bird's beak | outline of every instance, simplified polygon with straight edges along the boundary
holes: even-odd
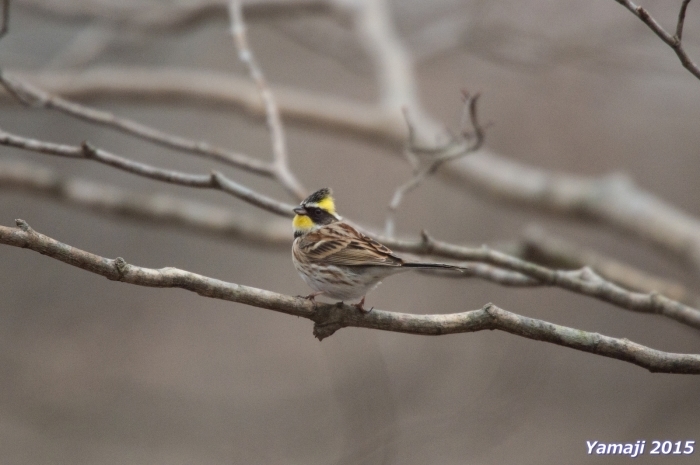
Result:
[[[302,206],[300,206],[293,209],[293,212],[299,215],[306,215],[307,213],[306,209]]]

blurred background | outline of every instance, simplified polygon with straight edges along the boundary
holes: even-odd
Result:
[[[700,377],[651,373],[634,365],[496,331],[427,338],[346,327],[321,343],[313,337],[310,321],[252,307],[200,297],[184,290],[143,288],[114,282],[29,251],[2,245],[0,255],[0,455],[5,463],[137,464],[224,463],[384,464],[621,463],[628,458],[587,456],[586,441],[629,442],[640,440],[700,441]],[[612,0],[546,2],[542,1],[397,0],[388,3],[392,23],[414,59],[420,101],[434,120],[458,130],[462,89],[481,92],[480,116],[487,123],[486,146],[491,151],[542,169],[588,176],[626,173],[640,186],[695,217],[699,217],[700,82],[682,67],[674,53],[634,16]],[[4,71],[41,72],[109,66],[173,67],[249,76],[237,58],[224,5],[177,27],[137,27],[108,16],[120,7],[93,8],[101,3],[13,1],[9,32],[0,42],[0,65]],[[1,189],[0,224],[11,227],[21,217],[37,231],[87,251],[146,267],[173,266],[227,281],[294,295],[309,293],[291,263],[290,244],[263,246],[88,211],[16,189]],[[583,296],[549,288],[513,289],[473,279],[457,280],[409,274],[388,279],[368,297],[368,306],[411,313],[451,313],[479,308],[488,302],[526,316],[633,341],[667,352],[700,353],[700,333],[662,317],[632,313]],[[413,237],[424,228],[438,238],[465,245],[517,240],[531,224],[697,290],[700,277],[686,264],[646,244],[602,226],[511,206],[432,177],[406,197],[396,217],[398,234]],[[349,21],[330,7],[249,9],[249,42],[271,84],[370,104],[381,95],[373,67]],[[412,174],[396,143],[291,120],[285,127],[292,170],[309,189],[332,186],[341,215],[381,229],[394,190]],[[215,168],[268,196],[295,203],[276,182],[166,149],[47,110],[27,108],[5,97],[0,103],[0,127],[9,132],[72,145],[87,140],[110,151],[163,167],[202,174]],[[268,161],[271,156],[270,136],[263,119],[231,107],[162,99],[156,102],[105,95],[82,101],[176,134],[213,143]],[[0,147],[0,159],[35,163],[61,174],[145,193],[160,193],[204,202],[271,222],[275,217],[223,194],[157,183],[87,161],[65,159]],[[700,60],[700,7],[691,2],[683,42],[691,55]],[[644,1],[644,5],[669,31],[674,29],[680,2]],[[696,463],[698,452],[691,456],[642,456],[635,463]]]

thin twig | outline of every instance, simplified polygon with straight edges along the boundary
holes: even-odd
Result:
[[[232,152],[212,145],[203,141],[196,141],[160,131],[130,119],[118,117],[109,112],[88,107],[50,94],[20,79],[0,72],[0,83],[23,103],[35,107],[54,109],[79,119],[118,130],[122,132],[165,147],[202,156],[234,167],[268,177],[275,177],[272,165],[242,154]]]
[[[693,74],[696,78],[700,79],[700,69],[694,61],[689,56],[683,47],[681,40],[686,11],[690,0],[683,0],[679,13],[678,21],[676,27],[676,34],[672,35],[665,30],[649,13],[645,8],[637,5],[629,0],[614,0],[618,3],[622,5],[635,15],[645,24],[665,43],[672,48],[685,68]]]
[[[88,142],[83,142],[81,146],[58,144],[23,137],[8,133],[0,128],[0,145],[4,145],[51,155],[73,158],[79,158],[93,160],[133,174],[155,180],[189,187],[220,190],[249,203],[276,214],[287,217],[292,217],[294,206],[280,202],[253,191],[229,179],[220,173],[213,171],[209,174],[193,174],[160,168],[126,158],[95,147]]]
[[[416,145],[416,131],[409,117],[407,108],[404,112],[409,136],[405,153],[414,170],[413,175],[409,180],[397,187],[388,208],[387,217],[385,223],[385,235],[393,238],[395,231],[395,215],[405,195],[416,188],[429,176],[436,172],[443,163],[463,157],[480,149],[484,142],[485,132],[478,119],[477,103],[480,95],[470,96],[467,92],[463,92],[464,107],[471,130],[466,127],[465,120],[459,138],[455,138],[443,147],[426,148]]]
[[[679,42],[683,41],[682,40],[682,36],[685,19],[686,11],[689,4],[691,0],[683,0],[681,7],[679,11],[679,15],[676,28],[676,32],[675,36]]]
[[[241,1],[236,0],[229,0],[230,31],[238,50],[239,59],[247,66],[252,79],[256,84],[259,93],[265,107],[266,119],[272,142],[275,176],[286,189],[300,201],[306,196],[306,192],[289,168],[286,141],[279,110],[274,96],[256,59],[248,44],[246,28],[243,18]]]
[[[313,303],[303,298],[284,295],[269,291],[222,281],[174,268],[150,269],[129,264],[122,258],[108,259],[57,241],[33,230],[22,220],[16,220],[17,228],[0,226],[0,243],[33,250],[55,259],[116,281],[150,287],[179,288],[195,292],[202,296],[240,303],[305,318],[314,322],[314,335],[320,339],[328,337],[343,327],[359,327],[422,335],[439,335],[490,330],[500,330],[531,339],[543,341],[594,354],[629,362],[654,372],[700,374],[700,355],[666,353],[630,341],[575,329],[515,314],[499,308],[492,304],[485,305],[482,309],[447,315],[419,315],[375,310],[365,314],[346,304]]]

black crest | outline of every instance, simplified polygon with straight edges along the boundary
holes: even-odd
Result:
[[[306,198],[301,204],[314,203],[319,203],[324,199],[328,197],[332,196],[332,190],[329,188],[321,188]]]

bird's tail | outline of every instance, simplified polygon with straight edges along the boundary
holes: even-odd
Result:
[[[466,268],[459,266],[440,263],[429,263],[413,262],[403,263],[403,267],[422,269],[446,269],[458,271],[462,272],[466,270]]]

